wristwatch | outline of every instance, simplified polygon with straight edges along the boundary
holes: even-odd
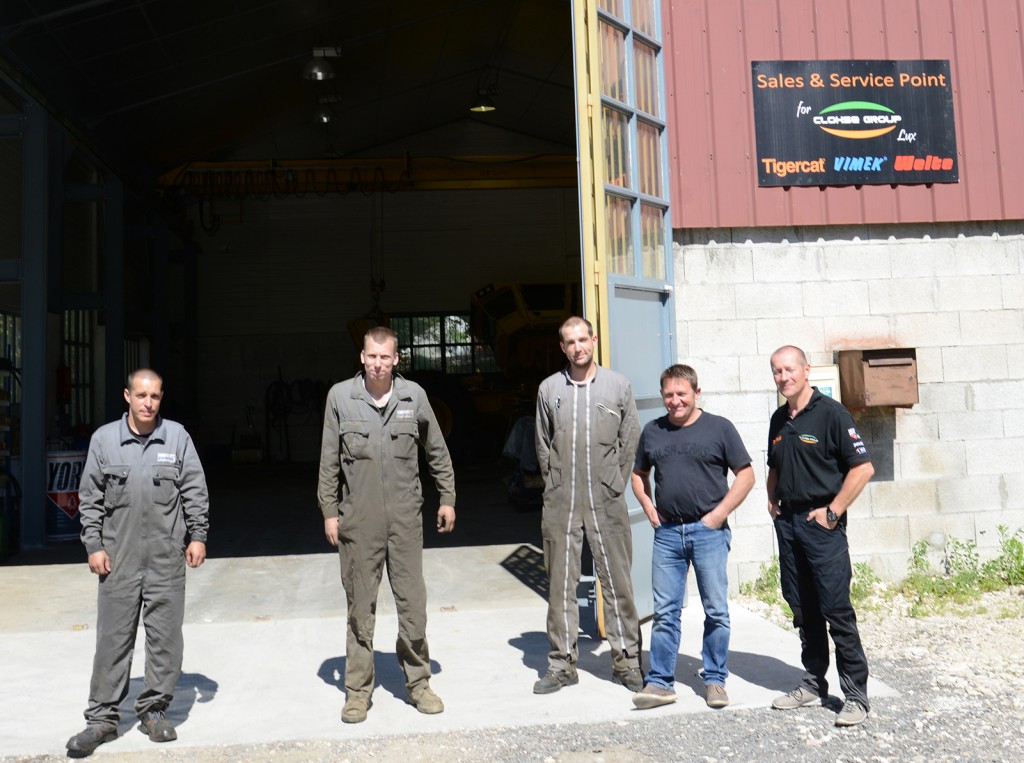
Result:
[[[826,515],[827,521],[831,522],[835,522],[839,520],[839,516],[832,510],[831,505],[826,507]]]

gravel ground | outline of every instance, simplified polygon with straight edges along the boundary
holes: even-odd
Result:
[[[954,761],[1023,761],[1024,749],[1024,588],[985,595],[969,612],[917,619],[906,617],[905,607],[890,604],[860,611],[862,635],[873,674],[900,694],[875,701],[868,722],[848,730],[834,727],[834,710],[814,707],[784,713],[767,708],[658,717],[656,710],[627,722],[518,727],[341,742],[316,741],[220,747],[200,751],[170,746],[144,753],[102,754],[96,758],[111,763],[210,761],[252,761],[258,763],[393,761],[503,762],[586,763],[638,761],[806,761],[935,762]],[[66,758],[46,756],[11,760],[55,763]],[[755,601],[745,599],[743,604],[780,620]]]

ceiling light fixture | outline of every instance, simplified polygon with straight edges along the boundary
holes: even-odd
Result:
[[[336,76],[334,70],[327,58],[336,58],[340,56],[340,47],[317,47],[312,49],[312,57],[303,70],[303,78],[312,81],[323,81],[332,79]]]
[[[491,112],[496,110],[496,106],[492,98],[490,89],[481,89],[478,93],[477,97],[470,108],[470,112],[483,113]]]

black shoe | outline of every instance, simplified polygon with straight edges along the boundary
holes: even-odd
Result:
[[[66,744],[69,757],[77,758],[90,756],[101,744],[117,739],[117,727],[110,725],[94,725],[90,724],[81,732],[71,737]]]
[[[173,741],[177,739],[177,735],[175,729],[165,717],[163,712],[147,712],[140,721],[139,730],[150,738],[151,741],[159,743]]]
[[[536,694],[547,694],[556,692],[565,686],[574,685],[578,683],[578,673],[573,667],[568,670],[563,670],[549,669],[547,673],[534,684],[533,691]]]
[[[617,683],[624,686],[632,692],[637,693],[642,691],[644,687],[644,677],[640,669],[634,667],[622,672],[613,672],[613,682]]]

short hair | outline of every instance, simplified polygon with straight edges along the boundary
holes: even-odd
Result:
[[[570,328],[579,325],[585,325],[588,331],[589,336],[594,337],[594,331],[593,326],[590,321],[578,316],[572,316],[565,321],[559,328],[558,332],[560,342],[565,340],[562,333],[565,328]]]
[[[152,369],[143,367],[135,369],[128,374],[126,380],[126,389],[131,390],[133,389],[133,382],[136,377],[144,378],[149,377],[155,378],[160,384],[162,392],[163,388],[163,380],[161,375]]]
[[[664,388],[666,380],[671,379],[679,379],[688,381],[695,392],[699,387],[697,372],[691,366],[683,364],[674,364],[665,369],[662,373],[660,379],[660,388]]]
[[[807,357],[804,351],[800,348],[794,345],[783,345],[774,351],[771,356],[772,359],[778,354],[782,352],[794,352],[797,356],[798,361],[804,366],[808,365]]]
[[[366,331],[364,338],[364,349],[367,340],[371,340],[376,343],[382,345],[389,341],[393,341],[396,353],[398,349],[398,339],[396,333],[390,328],[386,326],[375,326]]]

